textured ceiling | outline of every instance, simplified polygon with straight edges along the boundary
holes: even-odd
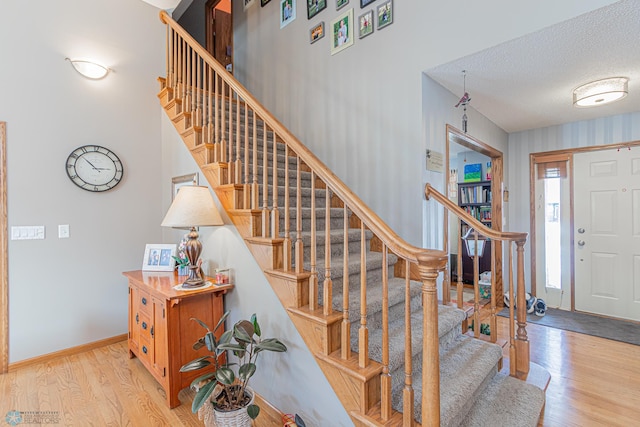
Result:
[[[640,0],[624,0],[525,36],[436,67],[426,71],[427,75],[456,95],[464,94],[462,70],[466,70],[466,88],[472,100],[469,105],[506,131],[512,132],[631,112],[640,111]],[[629,77],[629,95],[622,100],[603,106],[588,108],[577,108],[572,105],[572,92],[577,86],[595,80],[617,76]]]
[[[160,9],[166,9],[164,10],[173,9],[180,3],[180,0],[141,0],[156,7]]]

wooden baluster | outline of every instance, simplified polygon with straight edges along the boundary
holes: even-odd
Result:
[[[464,287],[462,274],[463,276],[462,260],[463,242],[461,233],[458,233],[457,268],[457,306],[459,309],[463,309],[463,300],[464,296],[463,291]],[[463,333],[466,333],[467,322],[466,318],[463,324]],[[461,222],[458,218],[458,230],[461,230]]]
[[[440,383],[438,325],[438,301],[436,280],[438,275],[438,270],[428,265],[432,262],[426,254],[418,254],[420,275],[422,280],[423,316],[422,381],[422,427],[440,426]]]
[[[242,165],[241,156],[242,152],[241,147],[241,122],[240,118],[241,104],[241,100],[239,94],[236,93],[236,143],[235,158],[236,158],[234,170],[235,170],[235,174],[233,182],[237,184],[242,183]]]
[[[253,210],[258,209],[259,205],[259,196],[258,173],[258,150],[257,127],[257,121],[258,119],[255,110],[253,112],[253,127],[252,146],[253,150],[252,155],[252,177],[251,200],[251,204],[250,208]]]
[[[443,227],[443,250],[447,255],[447,265],[444,271],[443,278],[442,301],[442,305],[449,305],[451,301],[451,286],[450,273],[450,269],[449,242],[449,238],[448,234],[449,226],[449,210],[444,206]]]
[[[524,241],[517,241],[517,299],[516,303],[517,315],[517,323],[518,325],[516,343],[517,363],[517,376],[522,379],[526,378],[529,371],[530,356],[529,349],[529,343],[526,328],[527,321],[526,316],[526,300],[525,291],[524,268]]]
[[[166,44],[165,51],[166,59],[165,57],[166,77],[166,86],[167,88],[171,87],[171,81],[172,75],[170,65],[170,49],[171,43],[170,45],[171,35],[171,28],[168,24],[166,27]]]
[[[391,377],[389,369],[389,306],[388,283],[388,256],[386,243],[382,247],[382,335],[382,363],[381,386],[381,414],[382,420],[386,421],[390,419],[392,412],[391,402],[392,398],[391,381]]]
[[[515,340],[515,328],[514,305],[515,297],[514,299],[513,272],[513,258],[512,254],[513,250],[513,246],[511,241],[509,241],[508,251],[509,275],[509,288],[508,292],[509,298],[509,346],[510,368],[510,376],[516,377],[517,358]]]
[[[267,141],[268,129],[265,121],[264,126],[262,160],[263,177],[262,182],[262,190],[263,201],[262,210],[262,237],[269,237],[270,225],[269,221],[268,198],[268,146]]]
[[[197,86],[196,73],[196,61],[197,55],[194,49],[190,47],[191,78],[190,84],[191,100],[191,111],[195,114],[197,110],[197,94],[196,90]],[[193,125],[194,118],[192,115],[192,120],[191,124]]]
[[[201,126],[202,121],[201,118],[202,109],[201,106],[201,95],[200,91],[201,87],[201,64],[200,57],[194,51],[193,53],[194,69],[195,67],[194,74],[195,75],[194,82],[194,108],[193,110],[195,113],[191,123],[192,126]]]
[[[208,107],[207,134],[207,143],[215,143],[216,141],[213,134],[214,130],[213,119],[215,112],[213,109],[213,101],[215,94],[215,90],[213,85],[214,71],[209,65],[208,68],[208,89],[207,93]],[[210,159],[210,161],[216,161],[215,152],[215,148],[214,146],[213,155],[214,159]]]
[[[245,103],[245,113],[244,128],[245,132],[244,149],[244,174],[243,197],[243,203],[242,205],[244,209],[250,209],[251,207],[250,187],[249,168],[250,161],[249,156],[249,123],[248,119],[249,115],[248,105],[249,104]],[[255,120],[252,125],[255,129]]]
[[[220,89],[220,77],[216,72],[215,77],[215,90],[214,94],[215,98],[214,115],[214,162],[221,162],[222,160],[221,156],[220,131]]]
[[[285,183],[284,194],[284,230],[283,253],[283,269],[288,272],[291,268],[292,248],[292,244],[290,236],[290,196],[289,173],[289,147],[285,143],[285,157],[284,162],[285,174],[284,179]]]
[[[294,262],[296,273],[301,273],[303,270],[303,251],[302,228],[302,219],[301,196],[301,160],[299,156],[295,159],[297,160],[296,173],[296,231],[295,254]],[[312,305],[312,301],[315,301],[315,298],[310,300],[309,306],[315,309]],[[312,199],[312,205],[314,202]]]
[[[220,105],[220,154],[221,152],[220,159],[221,162],[227,162],[226,153],[226,140],[227,136],[226,129],[226,115],[225,113],[226,109],[225,88],[226,84],[222,78],[220,78],[221,82]]]
[[[279,227],[279,223],[280,215],[278,203],[278,195],[279,191],[278,186],[279,181],[278,178],[278,172],[277,137],[275,131],[273,132],[272,151],[272,198],[273,202],[272,203],[271,228],[271,236],[274,238],[278,238],[280,234]]]
[[[186,41],[184,41],[185,45],[185,99],[185,103],[183,103],[186,112],[191,112],[192,110],[191,105],[192,99],[191,84],[192,86],[191,73],[191,60],[190,60],[192,52],[190,45],[188,45]]]
[[[405,375],[403,393],[403,427],[414,427],[414,391],[412,383],[412,376],[413,372],[412,363],[412,338],[411,315],[411,295],[410,264],[409,260],[405,260],[405,327],[404,356],[405,366],[404,371]]]
[[[332,312],[332,291],[331,268],[331,234],[330,236],[331,227],[330,223],[331,219],[331,194],[328,186],[326,186],[325,197],[325,278],[323,284],[323,312],[326,317]]]
[[[351,349],[350,338],[351,332],[349,316],[349,274],[343,274],[343,318],[341,326],[341,356],[345,361],[351,357]],[[349,272],[349,224],[348,209],[345,203],[344,205],[343,212],[344,221],[343,228],[344,241],[343,246],[343,272]]]
[[[491,309],[490,314],[490,332],[491,342],[496,343],[498,338],[497,323],[496,297],[495,286],[497,266],[496,263],[496,246],[493,241],[491,244],[491,274],[490,297],[490,305]],[[499,361],[500,365],[502,364],[502,361]]]
[[[478,281],[479,275],[479,261],[478,238],[478,234],[477,230],[474,230],[474,245],[473,268],[474,280],[473,278],[474,288],[474,337],[479,339],[481,326],[480,319],[479,289],[479,285]]]
[[[185,44],[183,39],[179,36],[178,66],[178,76],[179,96],[182,101],[182,105],[184,106],[185,99],[184,78],[184,68],[185,66],[183,58],[184,58],[184,46]]]
[[[369,363],[368,352],[368,329],[366,315],[367,317],[366,294],[367,287],[366,268],[366,251],[365,228],[364,222],[361,221],[361,235],[360,274],[361,283],[360,284],[360,317],[359,340],[358,348],[359,354],[359,367],[363,368],[367,367]],[[348,275],[348,271],[343,273]]]
[[[311,209],[310,213],[311,217],[311,224],[310,228],[311,233],[310,252],[310,270],[311,274],[309,278],[309,304],[310,310],[316,310],[318,306],[318,282],[317,259],[317,232],[316,221],[317,223],[316,212],[315,184],[316,177],[315,173],[311,171]],[[299,219],[302,215],[302,210],[299,208]],[[303,256],[301,252],[301,258]]]
[[[233,108],[235,104],[234,97],[234,93],[232,88],[229,84],[229,96],[228,103],[229,107],[228,114],[228,140],[227,151],[228,149],[227,158],[228,163],[227,172],[227,183],[235,183],[233,179],[235,174],[235,168],[233,152],[234,144],[234,121]]]

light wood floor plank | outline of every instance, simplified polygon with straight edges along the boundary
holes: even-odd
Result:
[[[164,391],[137,359],[129,359],[126,340],[79,354],[56,358],[46,362],[22,367],[0,376],[0,416],[11,410],[26,411],[53,411],[58,413],[61,426],[201,426],[202,422],[190,410],[193,393],[188,388],[178,395],[183,404],[171,411],[166,405]],[[551,374],[544,414],[539,426],[548,427],[597,426],[618,427],[636,425],[640,419],[640,347],[576,333],[530,324],[527,329],[531,343],[531,360],[547,369]],[[256,426],[261,427],[276,425],[265,413],[258,418]],[[503,337],[508,333],[508,319],[498,317],[498,329]],[[505,346],[505,357],[509,350]]]

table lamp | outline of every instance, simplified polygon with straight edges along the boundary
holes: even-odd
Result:
[[[200,273],[198,262],[202,249],[202,244],[198,239],[199,235],[195,227],[206,226],[216,226],[224,224],[208,188],[204,186],[183,186],[179,190],[164,218],[161,225],[166,227],[181,228],[191,228],[186,245],[185,251],[189,264],[189,276],[183,284],[183,288],[197,288],[202,286],[206,283]]]

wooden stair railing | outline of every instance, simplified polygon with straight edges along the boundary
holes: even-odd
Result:
[[[526,301],[524,275],[524,247],[527,237],[527,233],[497,231],[487,227],[445,196],[433,188],[430,184],[426,184],[425,194],[428,201],[431,197],[444,206],[445,210],[445,217],[447,217],[447,211],[451,212],[474,229],[475,247],[478,247],[478,239],[479,235],[495,240],[507,242],[508,253],[509,301],[515,302],[516,310],[513,303],[509,303],[509,339],[510,375],[522,379],[527,377],[530,367],[530,354],[529,343],[526,328]],[[492,271],[490,309],[490,338],[492,342],[497,342],[497,319],[495,287],[496,275],[495,255],[496,245],[491,245]],[[480,338],[480,328],[478,270],[478,256],[474,256],[474,334],[476,338]],[[462,309],[462,300],[461,263],[459,259],[458,266],[457,305]],[[513,253],[513,244],[515,244],[517,265],[516,275],[517,279],[517,292],[514,300]],[[461,253],[461,247],[458,251],[459,258]],[[518,328],[515,332],[516,321]]]
[[[167,26],[166,79],[161,79],[160,101],[231,218],[264,271],[266,276],[351,417],[361,425],[415,425],[411,359],[412,354],[410,288],[420,281],[423,337],[422,346],[422,425],[437,426],[440,422],[440,384],[437,279],[447,262],[446,252],[420,248],[407,243],[392,230],[307,148],[276,119],[219,63],[163,10],[159,17]],[[402,415],[392,409],[389,367],[389,282],[396,277],[404,286],[405,352],[403,406]],[[374,261],[381,264],[382,276],[382,355],[380,363],[370,359],[370,352],[367,299],[369,288],[367,267]],[[332,271],[342,268],[342,301],[337,303],[334,293]],[[333,264],[332,242],[336,239],[343,242],[341,266]],[[359,290],[359,314],[349,310],[350,295]],[[353,352],[351,327],[360,318]],[[350,271],[349,265],[360,259],[360,273]],[[359,276],[358,283],[350,283],[350,275]]]

